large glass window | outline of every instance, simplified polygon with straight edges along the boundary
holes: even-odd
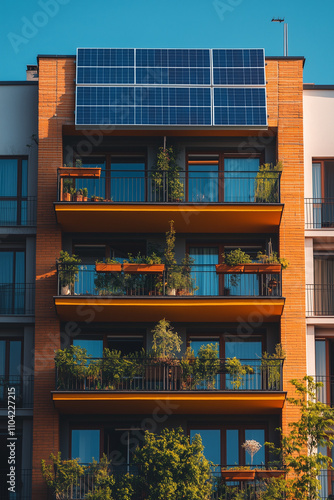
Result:
[[[77,190],[85,188],[88,190],[88,198],[90,198],[94,195],[105,199],[107,198],[106,187],[106,162],[104,157],[93,157],[89,158],[82,158],[82,167],[89,168],[94,168],[98,167],[101,168],[101,177],[98,179],[81,178],[77,178],[75,182],[75,187]],[[63,182],[65,183],[65,187],[72,186],[72,179],[65,179]]]
[[[313,228],[334,227],[334,160],[320,160],[318,161],[314,161],[312,165],[312,180],[313,184],[312,188],[313,202]]]
[[[16,399],[19,400],[21,393],[21,386],[22,348],[22,340],[18,339],[0,339],[0,407],[7,405],[7,387],[11,386],[16,388]]]
[[[146,190],[145,179],[145,159],[142,157],[112,157],[110,168],[110,192],[112,201],[119,202],[141,202],[145,201]]]
[[[229,202],[250,203],[255,201],[255,179],[259,170],[260,160],[259,158],[224,158],[224,201]]]
[[[195,282],[196,289],[198,288],[195,292],[196,295],[219,295],[219,277],[216,273],[215,264],[218,264],[219,260],[219,247],[204,247],[190,246],[189,251],[190,257],[194,259],[194,264],[192,268],[192,276]]]
[[[200,434],[204,448],[204,453],[205,457],[215,465],[220,465],[221,461],[221,431],[218,429],[190,429],[190,439],[192,440],[196,434]]]
[[[79,458],[81,463],[86,464],[92,462],[93,458],[94,459],[99,462],[100,454],[100,430],[96,429],[73,429],[71,435],[71,459]]]
[[[25,310],[25,252],[21,250],[6,250],[4,251],[0,251],[0,314],[24,314]]]
[[[243,365],[247,365],[253,368],[254,373],[244,375],[240,388],[247,390],[261,390],[261,367],[262,347],[262,343],[261,339],[244,341],[235,336],[236,337],[225,337],[225,358],[231,358],[235,357],[240,360]],[[226,376],[226,389],[234,389],[233,378],[228,373]]]
[[[27,170],[28,164],[26,158],[0,158],[0,225],[6,226],[25,225],[27,224]]]
[[[193,202],[219,202],[219,155],[215,154],[211,155],[188,155],[188,201]]]

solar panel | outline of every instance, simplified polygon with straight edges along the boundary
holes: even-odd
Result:
[[[267,125],[264,54],[263,49],[77,49],[76,125],[89,126],[131,125],[142,126],[237,126],[262,127]]]

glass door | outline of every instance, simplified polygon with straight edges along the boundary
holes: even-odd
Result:
[[[195,285],[198,289],[195,291],[195,295],[214,296],[219,294],[219,278],[216,272],[215,264],[218,264],[219,258],[219,247],[217,246],[208,247],[194,246],[190,246],[189,251],[190,257],[194,260],[194,264],[192,267],[192,277],[195,281]]]

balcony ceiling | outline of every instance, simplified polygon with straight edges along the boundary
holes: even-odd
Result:
[[[150,321],[156,322],[165,317],[170,321],[186,322],[190,321],[197,322],[257,322],[261,321],[272,322],[277,322],[282,314],[285,300],[284,298],[270,297],[198,297],[191,296],[187,297],[133,297],[129,296],[119,297],[73,296],[66,295],[54,297],[57,314],[62,321],[83,321],[93,317],[90,321],[101,322],[111,321],[130,322]]]
[[[54,391],[52,395],[54,405],[61,413],[72,414],[150,414],[155,413],[194,414],[276,414],[280,412],[285,402],[286,392],[256,392],[236,391],[209,393],[189,393],[175,394],[175,392],[163,393],[156,392],[144,393],[97,392],[91,393]]]
[[[57,221],[65,232],[92,232],[137,233],[164,233],[169,226],[169,221],[174,219],[175,227],[178,233],[249,233],[253,232],[262,233],[274,233],[278,231],[283,209],[283,204],[237,204],[233,203],[202,205],[169,203],[161,204],[111,203],[81,202],[56,202],[55,207]]]

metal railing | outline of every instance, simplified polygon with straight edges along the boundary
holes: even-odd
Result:
[[[167,172],[149,172],[134,170],[121,170],[117,171],[102,170],[101,177],[95,179],[58,176],[58,201],[95,201],[93,197],[98,197],[100,202],[154,203],[202,203],[206,204],[215,203],[280,203],[280,172],[270,172],[263,174],[245,171],[225,172],[188,172],[182,171],[173,175]],[[88,190],[87,200],[77,199],[75,195],[66,198],[63,191],[74,192],[84,188]]]
[[[15,226],[13,227],[20,226],[36,226],[36,215],[37,197],[32,197],[18,198],[2,197],[0,200],[0,226]]]
[[[56,368],[56,390],[69,391],[127,391],[131,392],[150,391],[276,391],[282,391],[282,379],[283,359],[266,360],[240,359],[241,364],[246,367],[247,374],[239,375],[228,369],[227,359],[202,360],[196,357],[188,362],[181,359],[162,360],[157,358],[136,358],[132,357],[112,358],[88,358],[84,365],[80,364],[76,374],[69,372],[65,365]]]
[[[16,408],[33,408],[33,376],[0,376],[0,408],[7,408],[8,404],[8,393],[7,389],[11,388],[15,388],[15,404]]]
[[[317,397],[318,401],[331,406],[334,406],[334,376],[321,375],[317,375],[313,377],[316,383],[322,383],[322,387],[317,387]]]
[[[0,283],[0,315],[30,315],[34,314],[35,298],[35,283]]]
[[[31,469],[20,469],[16,466],[15,477],[15,493],[8,491],[8,478],[7,474],[9,473],[8,467],[7,469],[0,469],[0,496],[1,500],[31,500],[32,498],[31,488],[32,484],[32,473]]]
[[[334,198],[305,198],[305,225],[306,229],[315,229],[330,228],[334,228]]]
[[[281,297],[281,274],[272,274],[254,273],[233,275],[229,274],[217,275],[215,265],[194,265],[188,266],[178,265],[161,273],[143,273],[129,274],[122,272],[96,272],[94,265],[80,264],[75,284],[70,286],[59,278],[67,268],[58,264],[58,294],[63,295],[109,296],[214,296]]]
[[[306,312],[307,316],[334,316],[334,284],[306,284]]]

